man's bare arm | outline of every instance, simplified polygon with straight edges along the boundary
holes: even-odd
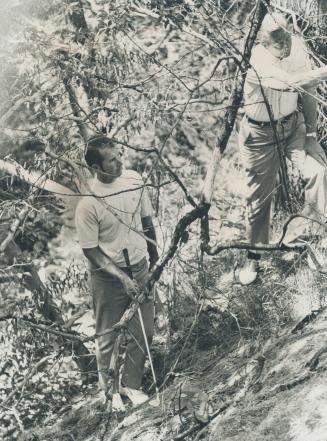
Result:
[[[154,266],[154,265],[158,259],[158,253],[156,245],[153,243],[156,243],[156,235],[151,216],[147,216],[141,218],[143,230],[146,237],[152,240],[151,242],[147,240],[147,246],[150,262],[150,268]]]
[[[120,280],[126,291],[130,296],[134,296],[139,293],[138,285],[107,256],[103,253],[99,247],[95,247],[93,248],[83,248],[83,252],[86,257],[96,268],[104,271],[110,275],[116,277]]]
[[[320,83],[327,80],[327,66],[324,67],[297,74],[292,75],[276,67],[263,65],[261,66],[254,66],[254,69],[249,74],[247,78],[250,83],[260,84],[265,87],[277,90],[286,91],[298,90],[303,88],[307,89],[316,87]]]
[[[315,87],[322,82],[327,80],[327,66],[325,66],[320,68],[311,70],[306,72],[297,74],[292,77],[291,81],[291,85],[297,88],[303,88],[307,90]]]

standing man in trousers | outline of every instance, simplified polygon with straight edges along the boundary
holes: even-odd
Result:
[[[152,221],[153,210],[147,191],[139,174],[135,171],[123,169],[121,149],[107,137],[99,137],[90,140],[87,145],[85,157],[86,164],[97,173],[91,186],[94,195],[83,196],[77,207],[75,219],[79,242],[88,261],[90,273],[90,280],[95,316],[96,333],[99,334],[109,329],[119,321],[131,302],[130,295],[135,296],[142,290],[147,291],[148,273],[147,255],[149,255],[150,267],[154,265],[158,257],[155,232]],[[139,317],[136,313],[130,323],[128,329],[132,337],[127,347],[120,389],[120,394],[125,395],[136,405],[148,400],[148,396],[140,390],[145,362],[146,347]],[[108,333],[96,339],[96,353],[100,388],[106,390],[108,379],[108,370],[115,340],[114,333]],[[152,341],[154,318],[153,299],[150,298],[140,306],[148,343]],[[114,394],[113,407],[124,408],[119,394]],[[129,257],[128,265],[126,261],[126,249]],[[126,275],[133,274],[133,280]]]
[[[245,114],[241,123],[239,139],[241,159],[246,171],[247,201],[247,231],[248,239],[251,244],[265,244],[269,242],[271,203],[276,187],[276,179],[280,165],[280,154],[284,154],[297,168],[305,181],[305,205],[302,214],[311,218],[326,221],[327,189],[327,163],[325,153],[316,140],[317,107],[315,97],[314,81],[308,82],[309,87],[303,86],[300,94],[294,86],[302,73],[312,73],[310,61],[304,45],[300,38],[292,35],[289,24],[283,15],[275,13],[264,17],[258,44],[252,51],[251,66],[247,74],[244,91],[244,106]],[[260,254],[249,251],[247,263],[239,273],[240,282],[245,285],[251,283],[256,279],[259,267]],[[303,217],[292,220],[284,243],[294,242],[305,232],[305,223]]]

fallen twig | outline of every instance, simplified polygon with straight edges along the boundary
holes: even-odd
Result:
[[[216,244],[212,246],[207,245],[203,248],[205,252],[210,255],[215,255],[219,253],[224,250],[231,249],[255,250],[262,251],[295,251],[293,250],[300,251],[307,250],[313,258],[315,264],[321,267],[315,256],[313,251],[308,243],[304,241],[299,240],[293,244],[283,243],[288,227],[291,221],[295,219],[300,217],[309,221],[317,223],[322,226],[327,226],[318,220],[305,216],[301,214],[294,214],[288,218],[283,227],[282,235],[278,241],[274,243],[266,244],[251,244],[247,242],[241,242],[236,240],[220,244]]]
[[[311,312],[311,313],[307,315],[299,322],[297,324],[292,330],[291,333],[294,334],[299,331],[303,329],[306,325],[312,322],[322,311],[322,309],[318,309],[320,310],[315,310]]]
[[[311,371],[315,370],[318,365],[320,356],[325,353],[327,352],[327,345],[325,345],[317,352],[316,353],[306,365],[310,370]]]

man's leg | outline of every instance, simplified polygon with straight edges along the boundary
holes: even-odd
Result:
[[[91,288],[93,299],[93,303],[95,315],[95,327],[96,333],[100,333],[106,331],[119,321],[129,304],[130,300],[125,292],[121,283],[116,279],[110,276],[103,271],[93,271],[91,274]],[[111,357],[115,340],[116,334],[110,333],[97,338],[96,341],[96,355],[98,367],[99,383],[101,389],[106,390],[108,379],[108,371]]]
[[[251,244],[264,243],[269,243],[269,236],[271,209],[271,203],[274,193],[277,174],[279,167],[279,155],[274,140],[274,133],[272,127],[262,127],[251,124],[244,118],[242,122],[239,141],[240,145],[240,155],[246,174],[245,183],[247,187],[247,238]],[[256,276],[256,261],[259,257],[257,253],[248,252],[249,263],[240,272],[240,279],[241,283],[246,284],[253,282]]]
[[[144,337],[138,313],[136,313],[130,323],[128,328],[132,338],[127,347],[124,367],[122,379],[122,383],[126,386],[134,389],[138,389],[141,387],[145,360],[147,353]],[[149,346],[151,344],[153,335],[154,323],[154,307],[153,298],[152,298],[142,304],[140,308],[144,326]],[[145,289],[148,281],[148,267],[146,259],[145,259],[135,265],[131,265],[134,279],[136,280],[141,290]]]
[[[327,167],[311,156],[307,154],[304,165],[303,176],[306,182],[305,189],[305,203],[302,214],[321,223],[326,224],[327,220]],[[321,225],[318,223],[312,222],[311,227],[311,231],[313,232],[317,231],[317,233],[322,231]]]
[[[244,119],[242,122],[242,126],[240,134],[240,157],[246,173],[245,183],[247,187],[247,235],[248,239],[252,244],[269,242],[269,234],[271,207],[271,203],[274,193],[277,174],[279,167],[279,155],[274,140],[274,134],[273,130],[270,126],[266,127],[255,126],[249,123]]]
[[[303,117],[300,113],[297,124],[291,136],[289,137],[287,145],[287,155],[299,170],[305,181],[305,202],[301,214],[309,218],[322,222],[326,222],[327,196],[327,170],[326,165],[318,161],[313,157],[305,152],[305,126]],[[321,226],[317,223],[308,221],[302,218],[297,218],[291,222],[287,235],[284,241],[285,243],[294,242],[300,236],[307,233],[309,228],[311,233],[321,230]],[[317,142],[317,151],[322,149]],[[324,151],[320,152],[324,155]]]
[[[269,243],[269,238],[271,207],[271,203],[274,193],[277,174],[279,167],[279,157],[274,140],[274,132],[271,126],[265,127],[261,127],[250,123],[244,118],[241,125],[240,136],[239,140],[240,146],[240,154],[241,160],[245,169],[245,182],[247,189],[247,237],[249,242],[254,245],[260,243]],[[258,262],[260,258],[260,254],[249,251],[247,264],[240,270],[239,275],[240,282],[244,285],[248,285],[256,279],[258,270]]]

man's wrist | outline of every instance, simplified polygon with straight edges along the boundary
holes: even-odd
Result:
[[[310,132],[308,132],[306,133],[306,137],[312,138],[316,139],[317,137],[316,132],[314,131]]]

